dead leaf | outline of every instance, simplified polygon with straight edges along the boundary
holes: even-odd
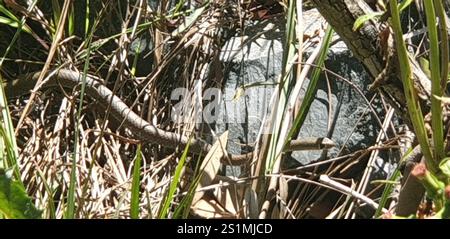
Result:
[[[228,131],[225,131],[214,144],[209,152],[208,152],[203,161],[200,168],[201,172],[201,177],[197,186],[196,192],[193,198],[192,205],[195,205],[203,196],[206,192],[199,192],[199,189],[203,188],[203,187],[211,185],[213,181],[218,173],[221,165],[220,162],[221,158],[225,155],[226,151],[225,150],[227,145],[228,137]]]
[[[192,214],[202,218],[210,219],[214,218],[215,219],[231,219],[236,217],[232,214],[228,212],[218,203],[213,199],[205,199],[201,198],[192,208],[191,206],[191,212]]]
[[[279,203],[275,204],[272,210],[272,214],[271,219],[280,219],[279,215],[280,217],[280,214]]]
[[[221,188],[217,190],[216,197],[219,203],[229,212],[235,215],[241,214],[237,217],[243,217],[242,213],[238,213],[243,211],[242,210],[242,206],[243,196],[245,189],[248,186],[244,184],[233,184],[235,185],[230,185],[227,187]]]

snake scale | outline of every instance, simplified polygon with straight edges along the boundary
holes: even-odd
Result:
[[[205,154],[211,149],[212,145],[200,139],[190,139],[186,136],[163,130],[151,124],[130,109],[119,97],[115,96],[111,90],[90,76],[86,76],[86,85],[85,90],[86,94],[97,101],[103,107],[110,105],[110,115],[133,132],[134,136],[142,142],[157,144],[163,147],[173,148],[174,149],[178,147],[182,149],[189,143],[190,152],[197,154]],[[62,69],[56,72],[48,79],[43,82],[39,89],[60,86],[65,88],[72,89],[80,85],[82,81],[82,74],[72,70]],[[33,89],[41,72],[35,72],[10,81],[4,82],[7,98],[16,97],[27,94]],[[291,140],[284,150],[286,152],[300,150],[319,150],[334,147],[334,143],[329,138],[304,138],[297,140]],[[224,157],[221,161],[234,165],[238,165],[247,162],[252,158],[252,153],[238,155],[228,153],[228,157]]]

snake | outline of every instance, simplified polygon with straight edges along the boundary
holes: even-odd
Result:
[[[110,111],[109,115],[129,129],[137,140],[146,143],[155,144],[172,149],[185,148],[189,143],[189,152],[199,155],[208,153],[212,148],[212,145],[199,138],[193,138],[177,133],[164,130],[148,122],[137,114],[107,87],[93,77],[86,75],[83,78],[83,73],[68,69],[59,69],[45,79],[39,87],[41,89],[60,86],[69,89],[73,89],[80,86],[85,82],[85,93],[96,101],[102,107],[106,110],[109,106]],[[40,75],[43,72],[39,71],[22,75],[13,80],[3,82],[7,98],[12,98],[22,96],[30,93],[34,88]],[[284,147],[283,152],[287,152],[303,150],[321,150],[331,148],[335,146],[334,142],[328,138],[324,137],[304,137],[306,138],[292,140]],[[233,154],[226,152],[221,160],[224,163],[234,165],[240,165],[250,160],[253,156],[253,152],[242,154]]]

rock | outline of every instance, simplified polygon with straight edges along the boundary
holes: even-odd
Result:
[[[222,60],[226,67],[226,81],[223,99],[219,112],[219,119],[216,125],[216,130],[220,133],[227,129],[230,133],[228,151],[238,154],[245,150],[244,144],[252,145],[255,141],[265,113],[269,105],[274,86],[268,84],[276,82],[281,71],[284,33],[284,25],[276,22],[264,24],[256,23],[248,28],[251,32],[233,38],[223,47]],[[322,73],[316,96],[300,132],[300,137],[330,137],[338,146],[328,152],[328,156],[336,156],[340,151],[349,152],[365,148],[373,144],[380,126],[367,108],[366,100],[351,85],[328,73],[328,84],[326,75]],[[364,68],[352,55],[343,42],[339,42],[331,47],[326,64],[326,68],[349,80],[366,95],[370,95],[367,90],[367,86],[371,81]],[[318,12],[314,9],[305,13],[305,32],[310,35],[324,23]],[[302,164],[306,164],[319,159],[321,155],[321,151],[302,151],[293,153],[292,157]],[[233,100],[236,92],[240,92],[239,87],[258,82],[265,82],[264,86],[251,87],[245,90],[245,94],[237,100]],[[241,43],[246,41],[250,42],[240,49]],[[308,80],[304,83],[303,93],[307,88]],[[379,108],[377,114],[382,113]],[[254,35],[265,32],[259,36]]]
[[[229,151],[237,154],[241,153],[241,144],[254,143],[259,130],[264,116],[268,109],[269,104],[274,85],[281,70],[281,60],[283,51],[283,47],[280,40],[283,36],[282,30],[273,24],[261,25],[248,26],[252,30],[246,38],[236,37],[232,38],[225,46],[221,58],[224,63],[225,61],[226,73],[225,72],[226,82],[223,99],[219,112],[219,118],[216,126],[219,133],[227,129],[230,131],[229,137]],[[242,86],[257,82],[269,84],[264,86],[256,86],[245,89],[245,95],[238,97],[237,94]],[[251,39],[257,32],[268,30],[267,33],[253,40]],[[248,41],[250,42],[241,48],[242,41]]]
[[[339,151],[348,152],[352,152],[356,150],[366,148],[373,144],[379,130],[378,123],[370,112],[366,102],[362,95],[358,94],[354,87],[329,75],[329,84],[326,78],[322,73],[318,86],[318,90],[309,112],[303,125],[300,132],[300,137],[330,137],[338,146],[329,151],[329,156],[336,156]],[[371,81],[361,64],[355,59],[351,55],[349,50],[343,51],[337,51],[332,49],[325,64],[327,69],[347,79],[351,80],[353,84],[367,94],[367,86]],[[321,153],[320,151],[299,151],[292,154],[301,164],[306,164],[319,158]],[[331,95],[327,94],[331,91]]]

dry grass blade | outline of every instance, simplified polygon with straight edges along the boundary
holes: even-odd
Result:
[[[371,199],[367,197],[366,196],[356,192],[350,188],[342,184],[330,179],[327,175],[321,175],[319,181],[329,186],[338,191],[354,197],[369,205],[375,209],[376,209],[380,206],[379,205]],[[383,214],[388,212],[386,209],[382,209]]]
[[[65,25],[71,2],[70,0],[65,0],[64,3],[61,16],[59,20],[57,30],[55,35],[46,61],[43,67],[42,72],[37,81],[36,87],[30,97],[29,101],[26,106],[17,124],[16,129],[16,136],[18,133],[18,131],[22,125],[23,122],[28,113],[29,110],[33,103],[36,93],[37,88],[40,84],[44,78],[46,73],[50,67],[51,63],[54,59],[54,56],[59,46],[59,44],[62,39],[65,28]]]

